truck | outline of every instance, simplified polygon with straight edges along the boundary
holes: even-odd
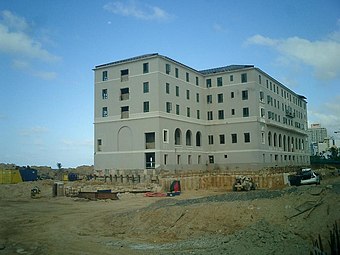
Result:
[[[293,175],[289,175],[288,178],[290,185],[296,186],[303,185],[314,184],[319,185],[320,183],[320,175],[312,170],[311,168],[302,168],[302,169],[297,172],[297,173]]]

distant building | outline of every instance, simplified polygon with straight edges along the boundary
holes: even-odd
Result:
[[[319,153],[320,152],[319,145],[320,143],[324,143],[325,139],[328,137],[327,133],[327,129],[320,126],[322,125],[318,124],[311,124],[311,126],[312,127],[308,128],[308,143],[310,150],[311,155],[315,155]],[[323,150],[324,147],[325,146],[321,146]]]
[[[154,53],[100,65],[94,68],[95,77],[94,134],[95,139],[94,158],[95,170],[112,170],[155,169],[164,170],[249,169],[256,169],[271,166],[304,165],[309,164],[307,140],[307,105],[305,97],[297,94],[258,68],[251,65],[234,65],[199,71],[167,57]]]

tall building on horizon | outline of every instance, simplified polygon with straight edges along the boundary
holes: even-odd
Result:
[[[95,66],[94,71],[95,78],[94,131],[95,144],[94,153],[94,170],[133,170],[148,169],[171,170],[195,170],[218,169],[222,170],[243,169],[259,169],[265,167],[295,165],[308,165],[310,162],[307,145],[307,103],[304,96],[297,94],[258,68],[252,65],[232,65],[199,71],[163,55],[153,53]]]
[[[310,148],[310,154],[312,155],[316,155],[318,152],[319,154],[319,143],[324,143],[324,140],[329,137],[328,136],[327,129],[323,127],[321,127],[321,124],[317,124],[311,124],[310,128],[308,128],[308,144]]]

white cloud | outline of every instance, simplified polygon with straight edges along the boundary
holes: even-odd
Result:
[[[12,67],[18,70],[20,70],[31,75],[39,78],[45,80],[52,80],[56,78],[57,76],[56,72],[44,71],[34,69],[30,63],[24,60],[22,60],[14,59],[12,62]]]
[[[170,15],[164,10],[159,7],[155,6],[144,5],[142,6],[138,5],[136,1],[128,1],[124,2],[120,1],[114,1],[116,2],[112,2],[105,4],[103,8],[107,11],[111,12],[114,14],[116,14],[128,17],[133,17],[138,19],[147,20],[166,20],[170,18]]]
[[[314,75],[321,80],[328,80],[340,78],[340,41],[336,38],[340,36],[335,32],[327,39],[316,41],[309,41],[309,40],[297,37],[292,37],[285,39],[274,39],[260,35],[255,35],[247,39],[247,43],[252,44],[266,46],[270,47],[278,51],[282,55],[279,57],[284,57],[288,59],[288,61],[296,61],[312,67],[314,70]]]
[[[47,50],[43,48],[41,43],[33,38],[26,32],[29,27],[27,23],[24,18],[16,16],[10,12],[5,10],[1,12],[0,29],[0,51],[7,53],[18,55],[41,60],[47,62],[51,62],[58,61],[60,58],[48,52]]]
[[[23,129],[20,130],[19,135],[24,136],[39,136],[43,134],[48,132],[48,129],[46,127],[40,126],[34,126],[36,127],[32,127]]]
[[[2,20],[3,18],[3,23],[10,29],[22,31],[28,30],[29,29],[29,25],[28,24],[24,18],[16,16],[9,11],[7,10],[5,10],[1,12]]]
[[[14,14],[7,10],[5,10],[0,12],[0,52],[16,57],[20,56],[21,60],[12,60],[12,67],[21,70],[39,78],[47,80],[54,79],[57,75],[53,72],[39,71],[32,67],[32,63],[28,63],[28,59],[31,61],[36,60],[47,63],[52,63],[60,60],[60,57],[53,54],[43,47],[43,44],[38,40],[31,36],[29,33],[31,26],[25,19]]]

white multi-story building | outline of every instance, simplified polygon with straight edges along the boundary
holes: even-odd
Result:
[[[181,170],[232,169],[256,169],[273,166],[302,165],[309,164],[309,156],[307,152],[307,113],[305,97],[297,94],[258,68],[251,65],[234,65],[199,71],[167,57],[154,53],[96,66],[94,70],[95,74],[95,146],[94,161],[96,170],[139,169]]]

